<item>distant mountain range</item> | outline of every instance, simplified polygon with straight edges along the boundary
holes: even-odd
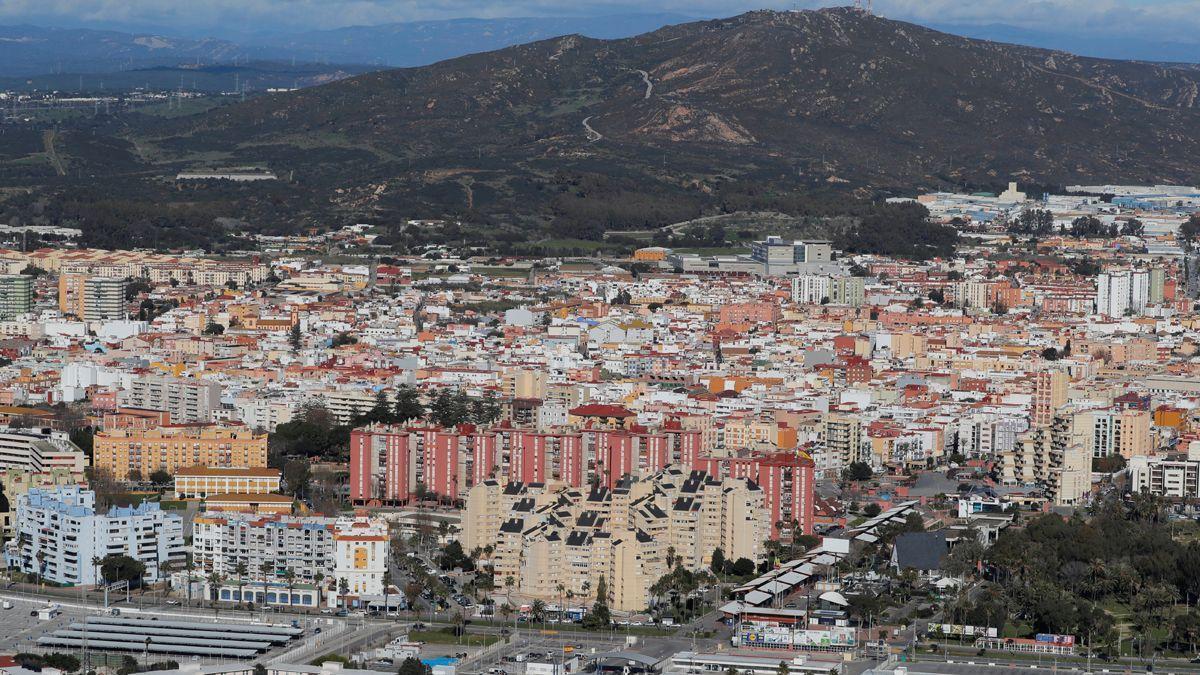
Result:
[[[842,8],[799,12],[757,11],[726,19],[677,24],[633,37],[608,40],[568,35],[416,67],[377,71],[294,92],[263,95],[197,113],[164,118],[150,114],[95,115],[52,134],[22,126],[0,143],[0,184],[37,185],[54,191],[47,205],[89,194],[91,199],[136,204],[141,213],[159,213],[161,202],[181,199],[168,180],[183,169],[252,166],[267,167],[282,179],[262,185],[198,186],[186,199],[204,200],[215,213],[283,232],[342,222],[402,222],[408,218],[459,217],[497,236],[596,238],[611,230],[643,230],[712,213],[773,210],[807,217],[812,194],[844,206],[846,194],[874,197],[940,188],[994,191],[1012,180],[1027,185],[1122,182],[1195,184],[1200,178],[1200,69],[1079,57],[1067,53],[965,38]],[[163,227],[158,219],[142,218],[146,242]],[[174,240],[194,233],[192,226],[175,225]]]
[[[669,13],[647,13],[589,17],[462,19],[395,23],[373,26],[356,26],[298,33],[245,33],[234,39],[177,37],[162,33],[74,28],[48,28],[30,25],[0,26],[0,77],[19,78],[53,74],[72,76],[166,67],[241,63],[246,61],[327,64],[356,64],[373,68],[422,66],[446,59],[572,34],[601,39],[617,39],[647,33],[665,26],[696,20],[688,15]],[[1067,32],[1040,31],[999,24],[936,24],[931,27],[944,32],[984,40],[1061,50],[1084,56],[1164,62],[1200,63],[1200,44],[1171,43],[1147,38],[1086,37]]]
[[[376,72],[289,94],[264,97],[142,130],[142,142],[179,161],[213,155],[248,165],[270,157],[274,169],[330,190],[329,201],[353,208],[425,204],[432,210],[473,209],[495,213],[547,213],[592,194],[538,190],[548,176],[569,172],[629,180],[629,191],[653,191],[675,200],[698,200],[732,180],[770,180],[792,185],[839,185],[905,190],[919,186],[1002,185],[1006,182],[1191,182],[1200,178],[1194,158],[1200,153],[1200,71],[1078,57],[1060,52],[967,39],[846,9],[799,12],[754,12],[727,19],[687,23],[624,39],[602,40],[572,35],[412,68]]]
[[[588,18],[466,19],[387,24],[291,34],[249,36],[240,42],[218,39],[191,39],[154,34],[84,29],[48,28],[36,26],[0,26],[0,78],[26,78],[44,75],[60,75],[99,74],[152,68],[242,63],[247,61],[322,64],[355,64],[358,73],[367,65],[373,68],[418,66],[456,57],[573,33],[604,39],[627,37],[688,20],[686,16],[670,14],[630,14]]]

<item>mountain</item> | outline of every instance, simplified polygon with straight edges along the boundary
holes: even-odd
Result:
[[[244,38],[245,43],[306,56],[312,60],[348,63],[367,63],[407,67],[425,65],[471,53],[483,52],[569,34],[579,34],[602,39],[615,39],[639,35],[667,25],[688,22],[689,16],[666,13],[650,13],[586,17],[509,18],[486,19],[474,18],[394,23],[371,26],[356,26],[295,34]]]
[[[228,41],[212,39],[186,39],[150,34],[135,34],[103,30],[46,28],[35,26],[0,26],[0,76],[21,77],[49,73],[98,73],[159,66],[170,66],[197,61],[208,63],[248,58],[253,55],[250,50]]]
[[[272,61],[240,60],[237,64],[229,63],[202,65],[183,64],[171,66],[167,65],[108,72],[65,72],[16,77],[0,77],[0,91],[51,91],[92,93],[127,92],[140,87],[149,90],[171,90],[181,87],[191,92],[217,93],[244,90],[251,94],[271,88],[298,88],[318,85],[375,70],[373,67],[348,64],[281,63]]]
[[[930,27],[948,33],[978,39],[1065,51],[1079,55],[1110,59],[1133,60],[1166,63],[1200,63],[1200,43],[1170,42],[1151,36],[1123,36],[1116,38],[1109,34],[1078,32],[1044,31],[1003,24],[950,24],[934,23]]]
[[[469,220],[517,225],[513,237],[546,227],[557,236],[596,236],[597,230],[653,227],[713,212],[757,209],[809,214],[803,195],[841,190],[872,196],[946,187],[997,188],[1012,180],[1024,183],[1195,183],[1200,177],[1194,157],[1200,155],[1200,71],[1093,58],[963,38],[846,9],[800,12],[752,12],[732,18],[671,26],[632,38],[604,40],[571,35],[419,67],[376,72],[292,93],[269,95],[189,117],[130,119],[107,130],[118,137],[101,150],[73,150],[72,143],[96,143],[97,132],[63,136],[58,155],[83,174],[110,176],[114,183],[104,194],[144,194],[152,182],[185,167],[266,165],[289,180],[278,185],[244,187],[220,193],[233,214],[282,230],[361,218],[394,223],[406,217],[460,214]]]
[[[189,38],[166,33],[72,28],[46,28],[32,25],[0,26],[0,77],[19,78],[43,75],[61,75],[65,78],[151,68],[210,65],[249,61],[285,61],[327,64],[372,64],[379,66],[420,66],[470,53],[488,51],[572,33],[607,39],[633,36],[688,19],[684,14],[649,13],[588,17],[464,19],[396,23],[293,33],[242,33],[234,40],[207,37]]]

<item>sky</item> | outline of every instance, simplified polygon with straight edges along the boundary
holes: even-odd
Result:
[[[406,21],[468,17],[602,15],[635,12],[672,12],[694,17],[728,16],[752,9],[787,9],[849,4],[852,0],[829,2],[818,0],[313,0],[0,0],[0,24],[28,23],[51,26],[170,31],[179,34],[205,34],[222,37],[253,32],[280,32]],[[1200,45],[1200,0],[874,0],[877,13],[892,18],[923,23],[974,25],[1003,24],[1025,29],[1112,41],[1127,36]]]

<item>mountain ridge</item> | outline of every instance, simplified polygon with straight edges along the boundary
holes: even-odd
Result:
[[[1200,178],[1193,158],[1200,154],[1200,71],[1076,56],[1048,50],[972,40],[843,8],[798,12],[752,12],[735,17],[668,26],[642,35],[612,41],[569,35],[417,67],[374,72],[295,92],[266,95],[190,117],[130,119],[110,131],[121,139],[79,169],[111,175],[131,192],[144,188],[146,178],[198,167],[263,165],[290,179],[284,185],[243,187],[226,195],[233,216],[248,213],[280,232],[337,221],[368,222],[447,216],[564,236],[656,227],[710,213],[744,209],[805,211],[797,196],[834,190],[865,196],[911,194],[921,189],[995,189],[1011,181],[1038,184],[1126,182],[1191,183]],[[69,135],[58,154],[72,156]]]

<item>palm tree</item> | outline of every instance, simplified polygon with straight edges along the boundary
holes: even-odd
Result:
[[[314,576],[314,580],[316,584],[317,592],[317,605],[319,606],[323,604],[322,598],[323,582],[326,576],[323,572],[318,571]]]
[[[100,585],[102,580],[100,579],[101,571],[102,559],[98,556],[93,556],[90,562],[94,569],[95,575],[96,586]]]
[[[534,621],[540,620],[543,624],[543,630],[545,630],[545,623],[546,605],[544,601],[538,599],[533,602],[530,609],[531,619]]]
[[[235,564],[234,572],[237,577],[237,587],[238,591],[237,598],[240,604],[243,600],[243,591],[245,584],[245,576],[248,572],[248,564],[243,560]]]
[[[190,553],[185,555],[186,591],[187,606],[190,606],[192,598],[192,583],[195,564],[194,556]]]
[[[259,569],[263,576],[262,585],[263,583],[263,595],[262,604],[267,606],[268,586],[270,578],[275,572],[275,564],[269,561],[265,561],[259,565]]]
[[[507,575],[505,579],[506,595],[506,601],[511,604],[511,592],[516,582],[515,578],[511,575]]]
[[[219,598],[219,588],[223,581],[222,575],[214,570],[208,575],[207,580],[209,584],[210,600],[215,603]]]
[[[289,568],[284,571],[284,578],[286,582],[288,591],[288,602],[289,608],[292,604],[292,592],[295,585],[296,575],[293,569]]]
[[[556,584],[556,589],[558,593],[559,597],[559,618],[561,621],[563,614],[563,599],[565,588],[564,584],[560,583]]]
[[[350,588],[349,583],[347,578],[343,577],[338,582],[338,589],[342,606],[346,606],[345,596],[349,595]]]
[[[45,555],[44,551],[40,550],[34,556],[37,563],[38,575],[39,591],[41,591],[43,587],[46,563],[45,562]]]

